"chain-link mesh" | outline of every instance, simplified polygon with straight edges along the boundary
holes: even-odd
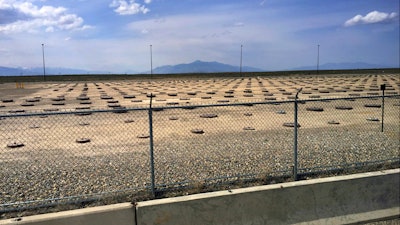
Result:
[[[3,179],[0,185],[2,191],[1,204],[13,202],[23,202],[44,199],[58,199],[66,197],[87,195],[133,189],[142,189],[150,183],[148,147],[148,118],[147,111],[139,110],[130,110],[123,113],[117,112],[102,112],[88,111],[77,113],[53,113],[3,117],[0,128],[1,132],[1,142],[4,146],[1,151],[0,158],[1,166],[0,175]]]
[[[399,137],[400,133],[399,120],[399,108],[394,106],[398,103],[398,99],[390,98],[386,98],[386,107],[384,117],[383,133],[381,132],[382,124],[382,98],[362,98],[337,100],[304,101],[299,107],[299,122],[300,126],[298,139],[299,145],[299,167],[306,171],[319,170],[323,167],[338,169],[349,165],[363,162],[384,160],[399,156]]]
[[[44,88],[47,92],[39,97],[7,99],[3,98],[0,110],[0,174],[2,178],[0,204],[3,211],[35,202],[39,205],[46,201],[75,197],[82,200],[88,196],[148,190],[151,185],[150,149],[153,149],[154,161],[155,188],[160,190],[166,187],[215,184],[241,179],[260,179],[273,176],[292,176],[294,163],[294,130],[295,104],[298,104],[298,130],[297,134],[298,172],[302,174],[347,168],[352,165],[399,161],[400,111],[400,99],[397,91],[399,82],[396,76],[379,77],[374,75],[350,77],[334,75],[318,78],[310,76],[296,77],[283,80],[277,77],[258,77],[252,78],[179,81],[79,83],[57,84],[47,84]],[[385,99],[379,86],[382,82],[386,84]],[[152,137],[150,131],[150,120],[153,130]]]
[[[283,127],[283,123],[293,121],[290,115],[283,113],[293,106],[286,103],[280,104],[254,104],[249,103],[241,105],[232,105],[207,107],[203,106],[168,109],[154,113],[155,160],[157,184],[166,184],[180,182],[208,182],[211,178],[232,179],[242,176],[258,176],[279,171],[289,171],[291,167],[291,159],[290,152],[292,148],[293,133],[292,129]]]

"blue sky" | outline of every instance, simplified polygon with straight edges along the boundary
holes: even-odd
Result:
[[[191,62],[196,60],[215,61],[239,66],[241,45],[243,45],[243,65],[270,70],[284,70],[304,66],[317,65],[318,44],[320,47],[320,65],[325,63],[362,62],[398,66],[400,61],[399,30],[399,0],[393,0],[201,0],[67,0],[0,0],[0,66],[17,67],[42,67],[42,42],[44,45],[46,66],[73,68],[121,73],[134,71],[141,72],[150,70],[150,45],[152,45],[153,67]]]

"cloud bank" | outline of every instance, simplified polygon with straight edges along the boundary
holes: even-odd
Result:
[[[373,11],[364,16],[360,15],[357,15],[352,18],[348,20],[344,23],[344,26],[348,27],[363,24],[367,24],[380,23],[391,22],[398,18],[398,14],[394,12],[390,13],[386,13],[377,11]]]
[[[58,30],[81,30],[89,28],[91,27],[84,24],[84,20],[76,14],[67,13],[67,9],[63,7],[54,7],[45,5],[41,7],[34,5],[32,1],[6,0],[2,0],[0,3],[0,33],[10,33],[27,32],[34,33],[43,30],[47,32],[52,32]]]
[[[136,2],[135,0],[128,0],[130,1],[122,0],[113,0],[111,4],[109,5],[111,8],[115,8],[114,11],[115,12],[120,15],[131,15],[141,13],[145,14],[150,11],[146,6]],[[146,4],[150,4],[151,2],[151,0],[145,0],[144,3]]]

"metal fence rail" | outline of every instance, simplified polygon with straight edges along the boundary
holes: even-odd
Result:
[[[291,176],[295,179],[301,174],[349,168],[359,165],[368,165],[399,162],[399,128],[400,95],[380,96],[358,96],[342,98],[312,98],[300,92],[299,97],[286,101],[241,102],[228,104],[151,106],[147,108],[116,108],[109,110],[89,110],[46,112],[24,112],[2,113],[0,117],[0,178],[0,211],[5,212],[25,209],[31,207],[42,207],[77,201],[93,201],[102,197],[147,190],[154,196],[157,190],[173,187],[219,184],[236,180],[257,179],[273,176]]]

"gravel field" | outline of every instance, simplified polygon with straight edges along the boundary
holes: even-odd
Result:
[[[147,144],[135,145],[134,149],[106,154],[94,154],[89,156],[74,154],[65,154],[65,149],[53,149],[50,154],[47,150],[26,156],[27,160],[2,162],[2,169],[0,174],[3,179],[1,186],[1,203],[73,196],[128,189],[135,187],[139,188],[150,183],[149,160],[149,148]],[[189,139],[185,137],[179,137],[160,139],[155,142],[155,166],[156,184],[166,184],[187,181],[196,182],[215,177],[234,176],[240,174],[279,175],[279,171],[289,171],[293,163],[293,129],[278,129],[267,131],[253,131],[241,133],[227,133],[223,135],[223,142],[220,135],[198,135]],[[299,129],[299,168],[305,168],[370,161],[382,160],[399,157],[399,127],[393,126],[386,128],[397,132],[397,136],[390,133],[384,133],[368,130],[369,125],[361,126],[330,128],[319,128]],[[120,147],[116,146],[104,146],[102,150],[99,145],[95,150],[99,152]]]

